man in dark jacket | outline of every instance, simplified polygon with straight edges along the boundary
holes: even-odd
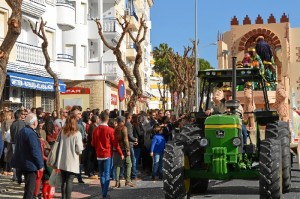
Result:
[[[125,116],[126,120],[125,125],[127,128],[129,144],[130,144],[130,150],[132,166],[131,173],[131,178],[133,179],[137,178],[136,167],[134,164],[136,160],[135,159],[134,151],[133,146],[137,144],[138,139],[133,136],[133,127],[131,123],[132,118],[132,114],[130,113],[126,113]]]
[[[21,110],[17,110],[14,114],[15,120],[10,127],[11,139],[11,141],[13,149],[13,153],[15,152],[16,138],[21,130],[22,129],[25,127],[25,123],[22,118],[21,115],[25,116],[25,113]],[[22,182],[22,176],[20,172],[18,170],[14,169],[13,168],[13,172],[14,172],[12,180],[14,181],[17,180],[19,184]],[[25,117],[24,118],[25,120]]]
[[[38,121],[36,115],[31,113],[26,116],[25,122],[26,126],[21,130],[16,138],[16,142],[15,151],[12,161],[12,167],[20,170],[25,177],[25,185],[23,199],[32,199],[35,188],[35,183],[37,176],[38,170],[43,171],[44,166],[42,153],[41,146],[37,133],[33,130],[38,126]]]
[[[273,55],[272,52],[270,45],[265,41],[263,36],[258,36],[256,40],[257,42],[256,47],[255,45],[255,49],[260,58],[261,58],[262,62],[266,61],[271,62],[272,62]]]
[[[16,146],[14,146],[16,142],[16,138],[19,133],[21,129],[25,127],[25,122],[21,119],[21,115],[23,114],[21,110],[17,110],[14,114],[15,120],[10,127],[11,139],[11,143],[13,144],[13,148]]]

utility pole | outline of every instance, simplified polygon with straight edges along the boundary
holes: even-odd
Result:
[[[200,111],[199,110],[199,79],[198,76],[197,78],[199,69],[198,54],[197,56],[198,52],[198,45],[197,28],[197,0],[195,0],[195,81],[196,87],[195,100],[196,112]]]

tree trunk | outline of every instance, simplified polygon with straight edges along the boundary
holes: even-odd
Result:
[[[138,99],[137,95],[133,95],[135,94],[131,95],[130,99],[127,105],[127,111],[132,114],[134,110],[134,108],[138,100]]]
[[[0,99],[2,98],[3,90],[5,85],[7,73],[7,66],[9,58],[9,56],[14,45],[21,32],[22,11],[21,10],[22,0],[17,0],[13,1],[9,0],[6,0],[6,2],[10,7],[12,9],[12,13],[8,21],[8,31],[0,48]]]
[[[42,47],[42,51],[45,58],[45,66],[44,66],[49,75],[53,78],[54,82],[55,101],[55,110],[57,114],[57,116],[59,116],[60,108],[60,98],[59,83],[57,74],[55,73],[54,72],[50,66],[50,57],[48,51],[48,43],[44,28],[45,24],[43,20],[43,18],[42,17],[39,28],[38,30],[37,22],[35,28],[33,26],[30,21],[29,21],[31,29],[32,29],[33,33],[43,40]]]

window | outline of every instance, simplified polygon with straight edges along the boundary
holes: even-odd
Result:
[[[55,93],[53,92],[41,92],[41,106],[44,110],[46,112],[50,112],[50,114],[53,110],[54,112],[54,105],[55,97]]]
[[[87,62],[86,61],[86,53],[87,55],[86,50],[86,46],[83,46],[83,44],[80,48],[79,56],[80,54],[79,61],[79,66],[82,67],[86,67],[87,63],[86,65]]]
[[[48,53],[50,57],[50,60],[53,60],[54,56],[53,53],[54,55],[54,33],[49,31],[44,32],[46,33],[46,35],[48,42]]]
[[[65,52],[67,55],[71,55],[73,57],[74,61],[74,65],[76,65],[76,50],[75,45],[66,45],[65,48]]]
[[[30,89],[26,89],[22,88],[21,93],[21,102],[25,108],[32,108],[33,106],[34,90]]]
[[[7,18],[6,13],[2,12],[0,12],[0,40],[1,40],[5,37],[7,29]]]
[[[81,3],[79,17],[79,24],[86,24],[87,18],[86,4],[85,3]]]
[[[89,40],[89,61],[99,61],[99,56],[98,49],[99,49],[98,45],[98,41],[96,40]]]

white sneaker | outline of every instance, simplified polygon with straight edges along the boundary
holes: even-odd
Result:
[[[252,164],[252,168],[255,168],[259,166],[259,162],[253,162]]]

